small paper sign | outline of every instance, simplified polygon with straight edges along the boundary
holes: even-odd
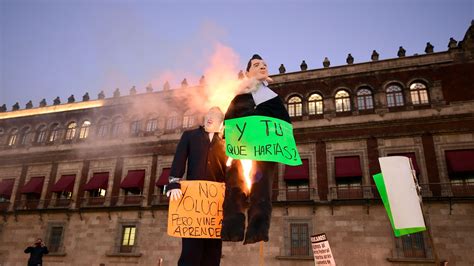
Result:
[[[247,159],[261,161],[266,161],[279,162],[285,164],[294,166],[302,164],[296,145],[293,133],[293,128],[291,124],[285,121],[275,118],[264,116],[248,116],[239,118],[225,120],[226,154],[230,157],[236,159]]]
[[[321,233],[323,234],[319,234],[311,236],[311,240],[314,257],[316,266],[320,265],[324,265],[335,266],[335,261],[326,236],[325,233]]]
[[[186,238],[215,238],[220,239],[221,235],[221,231],[223,212],[222,204],[224,199],[225,187],[225,183],[196,180],[194,181],[181,181],[181,189],[183,193],[181,198],[177,200],[170,200],[168,219],[168,235],[175,237]]]

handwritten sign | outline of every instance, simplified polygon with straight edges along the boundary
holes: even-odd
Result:
[[[315,261],[315,265],[327,265],[334,266],[336,265],[326,236],[325,233],[320,234],[311,236],[311,240],[314,257]]]
[[[170,200],[168,220],[168,235],[175,237],[186,238],[216,238],[220,239],[223,213],[222,205],[224,200],[225,184],[217,182],[194,180],[196,181],[181,181],[181,189],[183,193],[182,197],[178,200]]]
[[[272,161],[294,166],[302,164],[296,145],[293,134],[293,128],[291,124],[285,121],[271,117],[261,116],[246,116],[248,117],[237,118],[225,120],[226,154],[230,157],[236,159],[246,159],[262,161]]]

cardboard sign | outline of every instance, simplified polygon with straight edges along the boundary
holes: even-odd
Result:
[[[220,239],[223,213],[222,205],[224,200],[225,184],[216,182],[196,180],[194,181],[181,181],[181,189],[183,193],[182,197],[178,200],[170,200],[169,206],[168,223],[168,235],[175,237],[186,238],[215,238]]]
[[[416,190],[416,186],[409,157],[399,156],[380,157],[379,160],[382,173],[373,176],[376,185],[387,213],[396,237],[426,230],[420,203],[420,199]]]
[[[326,236],[325,233],[320,234],[311,236],[311,240],[314,257],[315,261],[315,265],[329,265],[334,266],[336,265]]]
[[[235,159],[248,159],[253,160],[279,162],[285,164],[294,166],[302,164],[296,145],[293,134],[293,128],[291,124],[285,121],[271,117],[261,116],[249,116],[245,117],[225,120],[226,155]]]

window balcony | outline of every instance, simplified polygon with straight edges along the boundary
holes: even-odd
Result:
[[[153,199],[152,204],[155,205],[169,205],[169,198],[161,193],[160,194],[154,195],[153,194]]]

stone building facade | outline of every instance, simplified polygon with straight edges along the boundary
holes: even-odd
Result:
[[[371,62],[353,63],[353,58],[348,57],[348,65],[329,67],[329,60],[325,60],[324,68],[311,70],[303,63],[299,72],[287,73],[282,65],[271,86],[286,103],[293,122],[295,136],[304,165],[297,167],[280,166],[273,185],[274,208],[269,241],[262,246],[224,243],[222,265],[314,265],[309,237],[314,234],[326,232],[337,265],[430,265],[437,259],[449,261],[450,265],[473,265],[474,207],[474,28],[472,24],[461,42],[450,40],[447,51],[435,52],[427,45],[426,54],[406,56],[402,49],[397,58],[381,60],[373,53]],[[117,91],[111,99],[101,93],[96,101],[84,96],[83,101],[76,103],[73,96],[66,104],[57,103],[34,108],[7,110],[2,106],[0,117],[0,265],[24,265],[28,257],[22,250],[37,237],[43,237],[52,252],[43,259],[47,265],[158,265],[175,265],[180,253],[180,240],[166,235],[168,202],[162,193],[177,142],[183,130],[197,126],[203,115],[187,107],[186,99],[176,101],[175,90],[200,90],[202,85],[169,90],[167,84],[165,90],[154,92],[148,87],[146,93],[137,93],[134,87],[129,95],[123,96]],[[424,210],[433,241],[426,232],[395,238],[371,177],[380,171],[378,156],[403,155],[411,158],[422,188]]]

